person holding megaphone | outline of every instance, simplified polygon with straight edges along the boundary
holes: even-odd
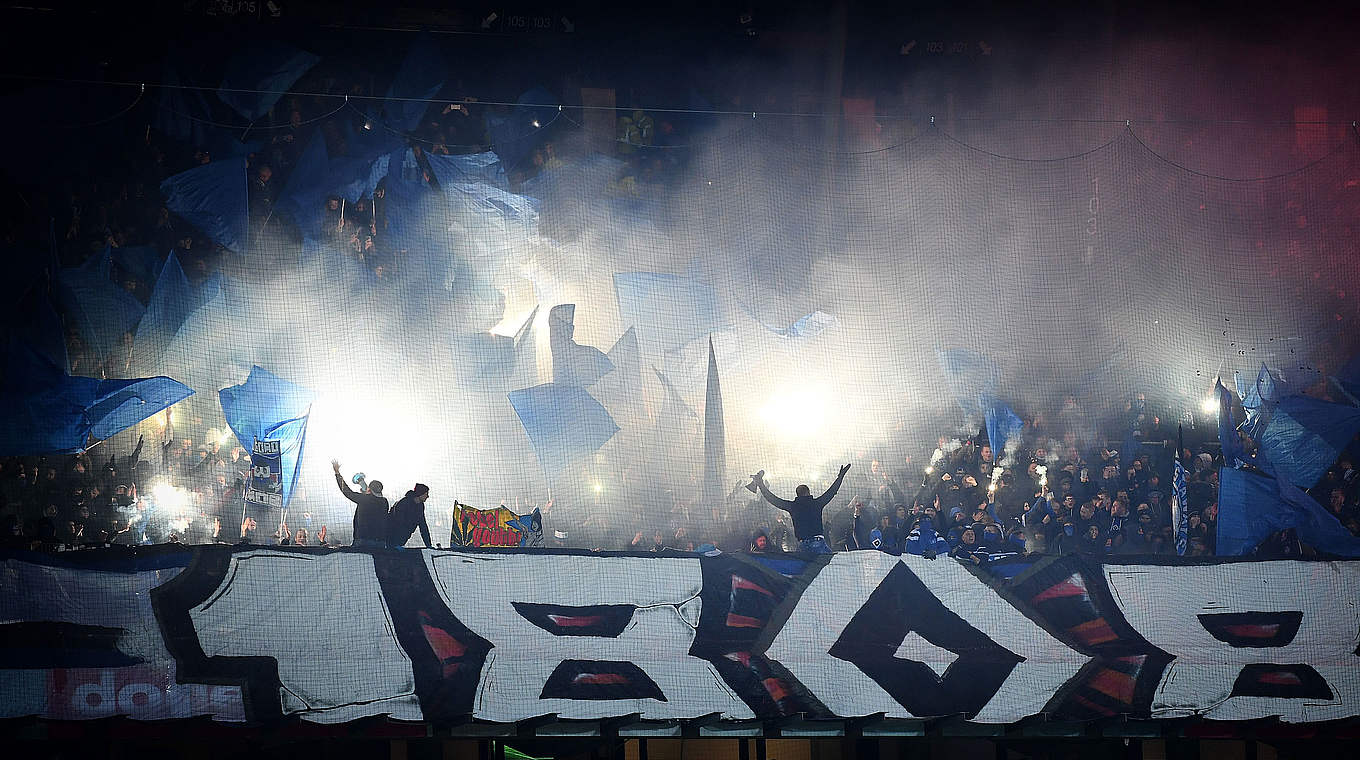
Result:
[[[381,548],[387,546],[388,534],[388,519],[389,503],[382,495],[383,484],[379,481],[364,481],[362,474],[356,475],[355,482],[363,488],[363,492],[356,492],[350,488],[341,474],[339,460],[332,460],[332,465],[338,485],[342,493],[347,499],[356,504],[353,526],[353,547]]]

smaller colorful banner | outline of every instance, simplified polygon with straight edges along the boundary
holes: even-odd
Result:
[[[255,439],[252,448],[250,482],[244,499],[249,503],[257,504],[278,509],[283,508],[282,447],[280,440],[262,440]]]
[[[455,501],[450,546],[477,547],[533,547],[542,546],[543,531],[541,514],[538,508],[528,515],[518,515],[503,505],[493,509],[479,509]]]

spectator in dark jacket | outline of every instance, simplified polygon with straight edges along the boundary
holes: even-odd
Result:
[[[429,494],[429,487],[419,483],[392,507],[388,520],[390,531],[390,544],[394,547],[403,547],[415,530],[419,529],[425,548],[432,548],[430,534],[425,515],[425,504]]]
[[[386,546],[388,539],[388,501],[382,497],[382,482],[374,480],[368,483],[363,493],[357,493],[350,488],[340,473],[340,465],[338,461],[331,461],[337,482],[343,495],[356,504],[353,526],[353,545],[357,547],[367,547],[374,548]],[[426,538],[428,544],[428,528]]]

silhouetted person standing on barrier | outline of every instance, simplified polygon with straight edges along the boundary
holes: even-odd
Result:
[[[353,491],[340,473],[340,463],[333,459],[332,464],[336,479],[342,493],[345,497],[356,504],[353,526],[353,547],[379,548],[387,546],[388,536],[388,501],[382,497],[382,483],[376,480],[367,483],[362,493]]]
[[[432,548],[430,534],[425,515],[425,504],[429,494],[429,486],[419,483],[394,505],[388,518],[390,533],[390,546],[402,548],[418,527],[426,549]]]
[[[835,482],[820,496],[815,498],[810,495],[810,488],[806,485],[797,486],[795,499],[791,501],[782,499],[771,493],[765,483],[763,470],[752,476],[752,484],[746,487],[754,492],[758,489],[761,496],[772,505],[789,513],[793,520],[795,537],[799,540],[803,551],[818,553],[833,553],[825,538],[822,516],[822,510],[834,497],[851,465],[846,463],[841,468]]]

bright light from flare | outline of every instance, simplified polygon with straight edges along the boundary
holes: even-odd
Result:
[[[934,470],[934,466],[927,466],[925,469],[925,473],[929,475],[929,474],[933,474]]]
[[[996,491],[997,487],[995,482],[989,484],[988,489],[989,492],[993,493]]]
[[[158,508],[171,509],[180,509],[188,504],[188,493],[165,482],[161,482],[154,485],[152,489],[152,495]]]
[[[365,472],[370,480],[380,480],[394,489],[410,487],[401,484],[417,482],[430,476],[431,452],[438,449],[437,428],[421,418],[421,411],[401,404],[390,395],[355,393],[327,393],[313,405],[308,427],[305,455],[316,465],[313,471],[329,474],[329,461],[334,458],[340,461],[347,477],[355,472]]]
[[[603,486],[600,482],[595,482],[592,487],[594,492],[598,494],[603,492]]]
[[[832,398],[831,394],[820,388],[804,387],[778,389],[760,409],[760,416],[768,427],[779,436],[789,438],[811,438],[822,433],[826,422]]]
[[[1201,404],[1201,411],[1206,415],[1212,415],[1217,413],[1218,409],[1218,400],[1212,397],[1206,397]]]

